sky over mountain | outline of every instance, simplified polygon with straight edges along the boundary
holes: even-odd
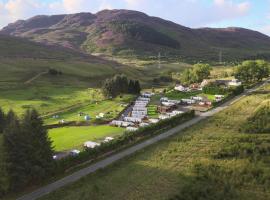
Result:
[[[153,16],[156,16],[173,21],[179,24],[195,28],[198,27],[222,27],[235,26],[253,29],[270,35],[270,0],[0,0],[0,27],[6,26],[6,25],[19,19],[25,19],[37,15],[44,15],[84,12],[90,12],[94,13],[104,9],[128,9],[141,11]]]

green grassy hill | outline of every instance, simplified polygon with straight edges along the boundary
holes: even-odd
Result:
[[[144,86],[151,88],[153,79],[162,75],[167,75],[173,72],[178,72],[190,66],[182,63],[170,64],[164,63],[161,69],[157,69],[157,63],[138,65],[139,60],[135,60],[133,64],[129,63],[121,64],[119,62],[83,54],[76,51],[64,48],[44,45],[14,37],[0,35],[0,105],[6,110],[12,108],[20,114],[25,110],[29,108],[36,108],[42,114],[61,111],[63,109],[69,108],[79,104],[89,103],[93,100],[100,100],[100,95],[95,96],[95,99],[92,98],[92,90],[88,88],[100,88],[106,78],[122,73],[133,79],[139,79]],[[63,75],[51,75],[46,73],[50,68],[61,71]]]
[[[92,174],[69,186],[55,192],[40,199],[45,200],[63,199],[64,200],[78,199],[85,200],[90,198],[97,199],[127,199],[144,199],[155,200],[164,199],[181,200],[196,199],[207,200],[211,199],[220,200],[228,199],[235,200],[253,200],[255,199],[266,200],[270,198],[269,184],[270,172],[269,164],[270,154],[270,134],[247,134],[240,131],[242,124],[246,122],[246,119],[254,113],[260,104],[269,98],[270,86],[268,85],[261,89],[257,92],[246,97],[220,113],[171,138],[150,147],[105,169]]]

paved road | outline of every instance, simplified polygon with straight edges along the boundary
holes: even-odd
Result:
[[[221,106],[202,114],[199,116],[189,121],[170,130],[164,133],[129,148],[121,152],[111,156],[103,160],[89,166],[72,174],[53,183],[39,189],[16,200],[33,200],[37,199],[58,189],[64,186],[72,183],[77,181],[83,177],[100,169],[104,168],[109,165],[142,149],[176,134],[185,129],[207,118],[212,116],[217,113],[227,108],[232,104],[237,101],[241,98],[254,91],[256,89],[250,89],[245,92],[241,95],[238,96],[227,102]]]

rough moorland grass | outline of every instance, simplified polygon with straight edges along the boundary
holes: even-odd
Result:
[[[269,146],[270,134],[259,135],[253,134],[251,135],[240,132],[239,129],[246,120],[256,109],[259,104],[270,97],[265,91],[270,92],[270,86],[260,90],[264,92],[251,95],[244,98],[224,111],[169,139],[152,146],[136,154],[113,165],[88,176],[77,182],[40,199],[47,200],[53,200],[60,199],[67,200],[78,199],[83,200],[90,199],[124,199],[128,200],[139,199],[151,199],[155,200],[164,199],[168,199],[177,196],[181,199],[181,195],[188,195],[191,193],[201,197],[201,199],[214,199],[215,195],[221,197],[216,194],[221,189],[224,195],[222,199],[252,200],[257,199],[269,199],[270,195],[269,186],[266,180],[269,175],[270,168],[268,164],[261,163],[262,161],[258,159],[252,159],[247,152],[247,157],[237,157],[217,159],[216,155],[232,144],[245,140],[248,144],[258,144],[262,143]],[[212,193],[207,192],[208,185],[215,186],[211,191]],[[208,172],[213,172],[215,177],[211,177]],[[217,167],[195,167],[198,166],[219,166]],[[200,176],[195,172],[194,167],[199,171]],[[232,183],[233,191],[232,190],[227,183]],[[269,154],[265,154],[264,159],[269,158]],[[194,185],[203,190],[194,189]],[[210,198],[209,194],[214,194]],[[200,174],[206,174],[204,177]]]
[[[103,98],[99,90],[75,87],[65,87],[49,85],[42,86],[34,86],[23,88],[11,90],[0,90],[0,104],[2,108],[6,111],[12,109],[19,114],[21,114],[26,110],[30,108],[36,108],[40,113],[42,115],[52,112],[59,111],[66,108],[70,106],[77,105],[80,103],[84,103],[94,101],[99,101],[103,99]]]
[[[84,142],[89,141],[102,141],[106,137],[110,136],[111,137],[115,137],[120,135],[124,133],[125,129],[121,128],[104,125],[105,126],[75,127],[70,127],[58,128],[49,130],[49,136],[52,140],[55,151],[62,151],[74,149],[80,149],[80,151],[83,147]]]

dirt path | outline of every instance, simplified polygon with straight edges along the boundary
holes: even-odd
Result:
[[[30,79],[24,82],[24,84],[27,84],[25,85],[29,84],[40,77],[41,76],[47,74],[48,74],[47,70],[46,72],[42,72],[38,74]]]

